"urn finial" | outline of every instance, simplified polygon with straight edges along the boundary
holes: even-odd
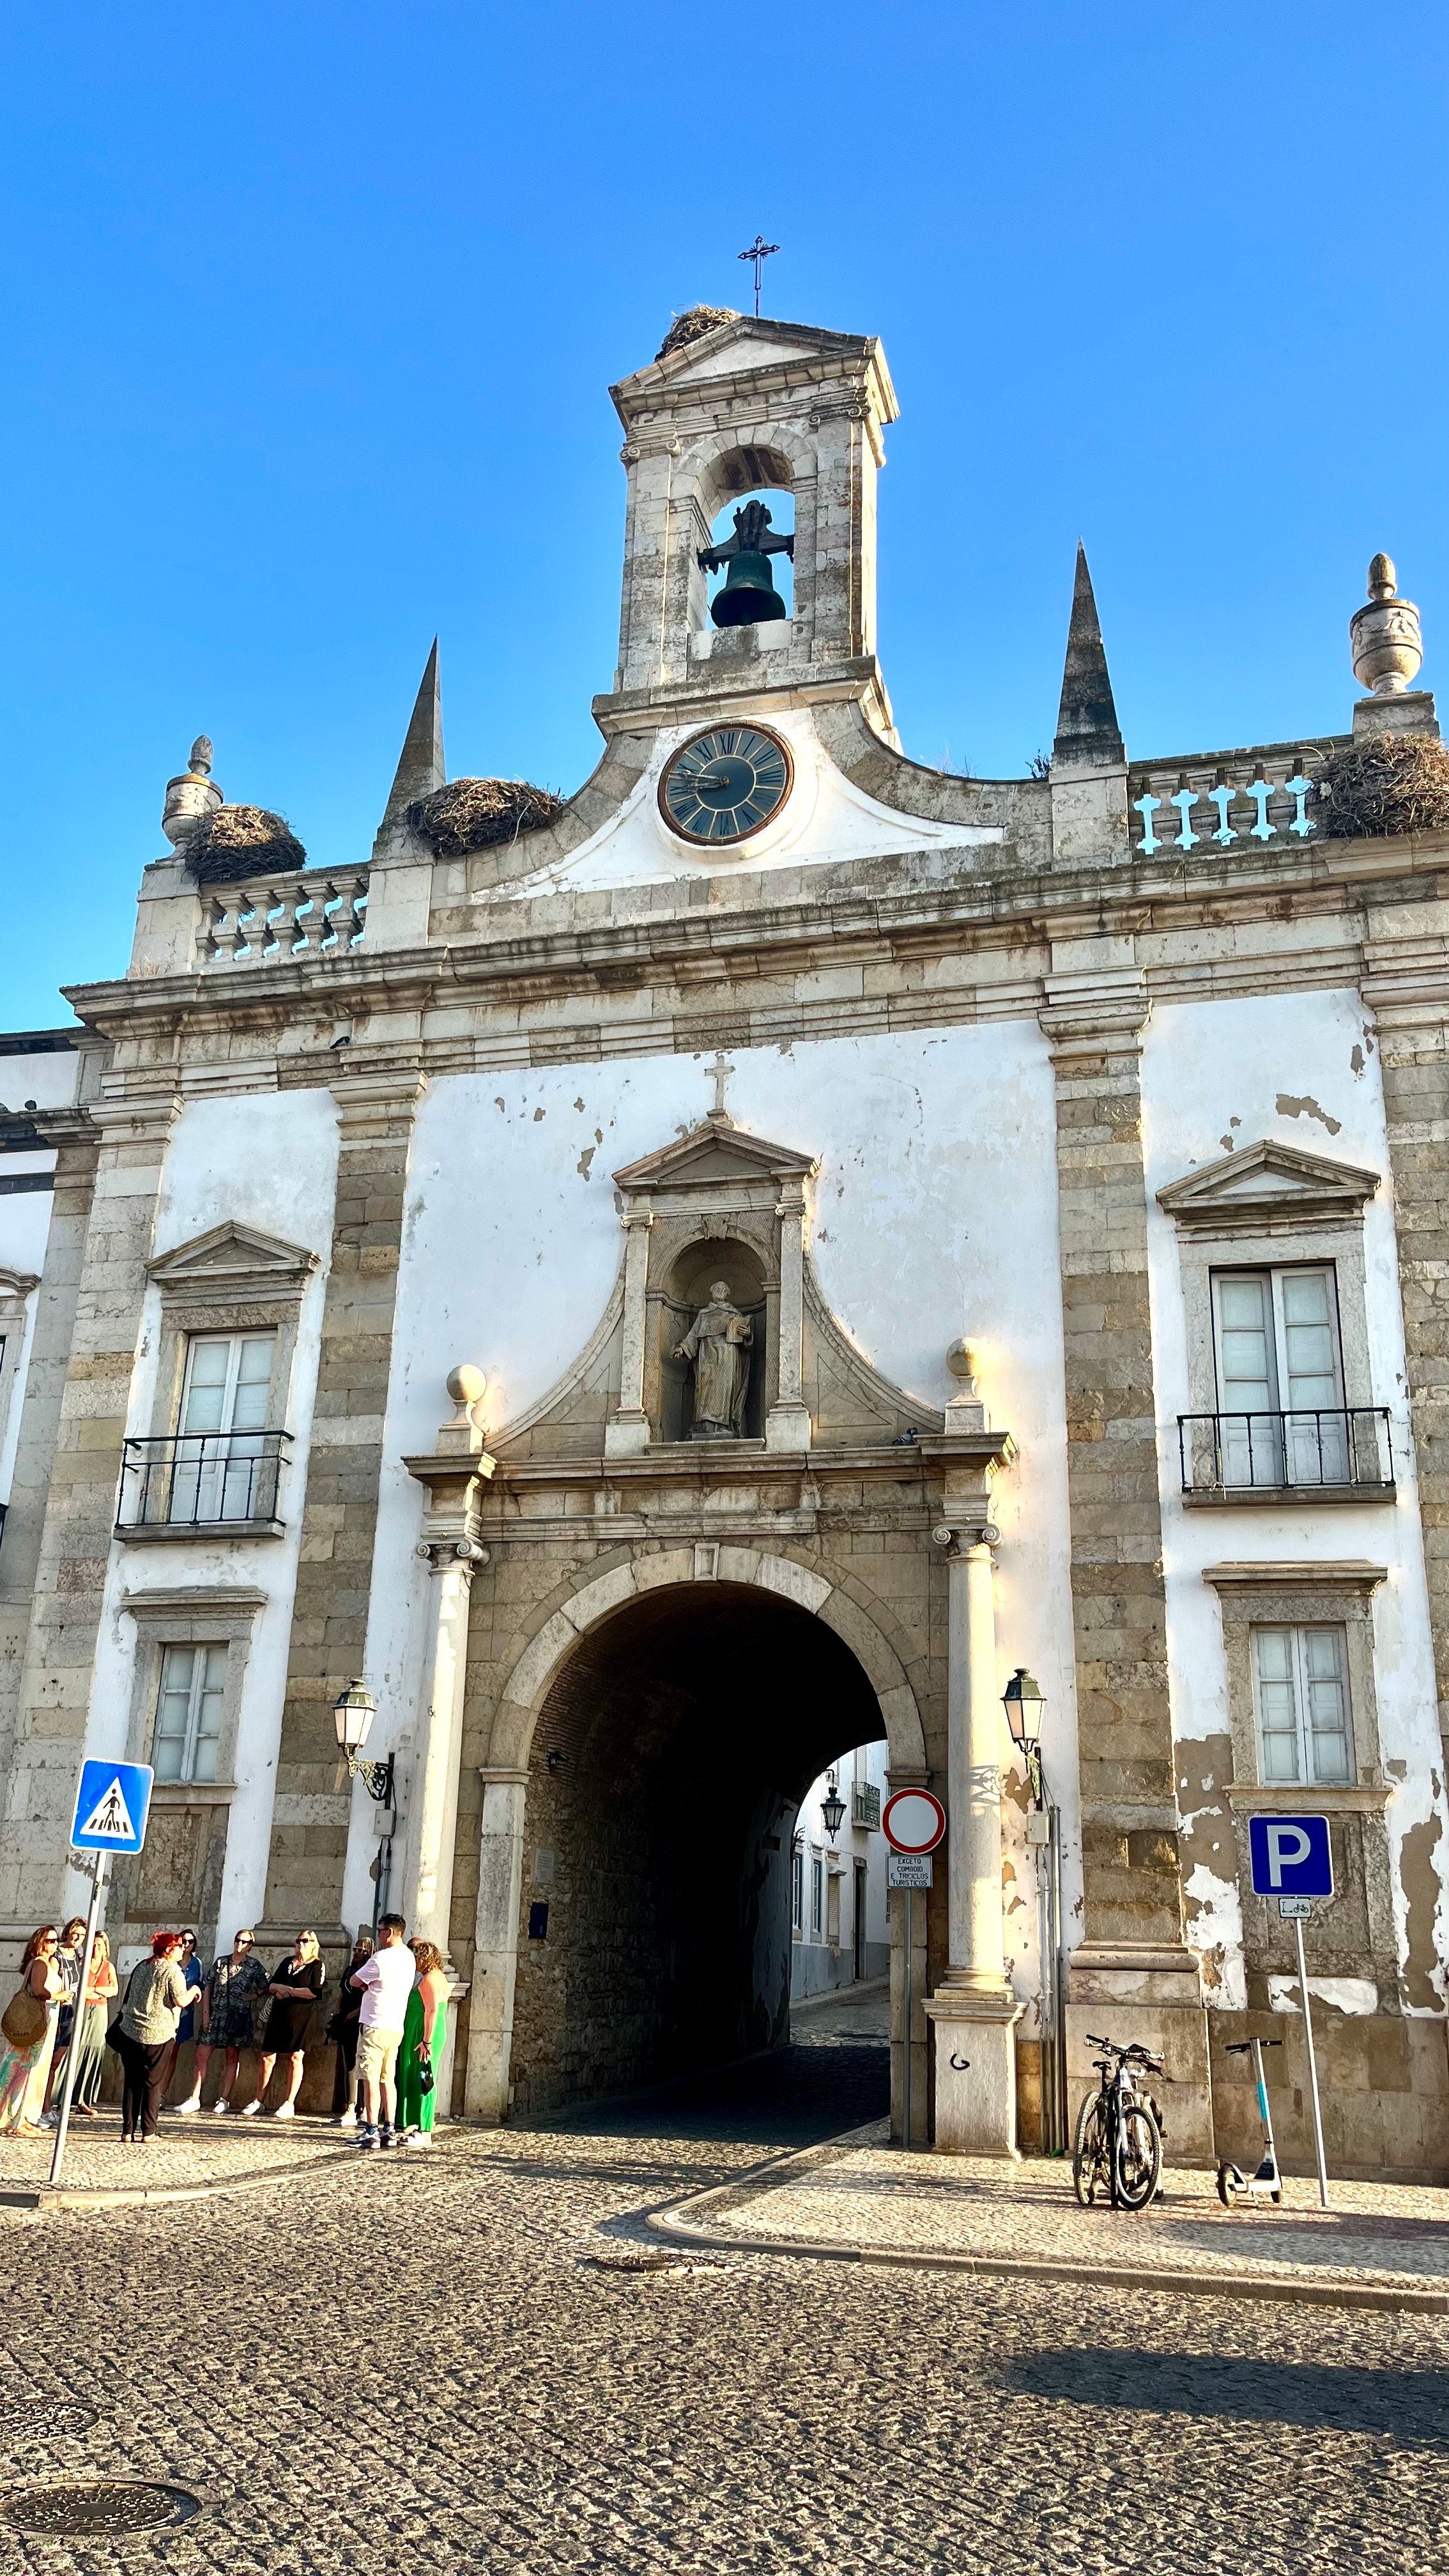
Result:
[[[1399,596],[1395,565],[1386,553],[1375,554],[1368,567],[1368,603],[1357,610],[1350,621],[1353,671],[1362,688],[1377,697],[1399,696],[1411,689],[1423,659],[1419,611],[1413,603]]]
[[[222,793],[210,777],[214,748],[209,737],[201,734],[192,744],[186,771],[167,781],[161,829],[175,848],[184,843],[202,821],[223,802]]]

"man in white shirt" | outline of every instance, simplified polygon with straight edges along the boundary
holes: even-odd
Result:
[[[356,2135],[359,2149],[390,2148],[394,2145],[395,2059],[402,2036],[408,1998],[415,1981],[416,1964],[411,1950],[405,1946],[406,1925],[403,1917],[387,1913],[379,1921],[376,1947],[370,1958],[350,1972],[354,1985],[362,1991],[356,2071],[363,2093],[363,2118]]]

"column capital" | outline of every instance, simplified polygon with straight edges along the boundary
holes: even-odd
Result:
[[[933,1526],[930,1533],[932,1544],[950,1560],[962,1561],[970,1554],[989,1554],[1000,1542],[1002,1534],[997,1523],[985,1518],[977,1521],[942,1521]]]
[[[1140,969],[1125,967],[1047,975],[1045,1001],[1038,1009],[1038,1019],[1055,1059],[1104,1050],[1140,1052],[1141,1038],[1151,1011],[1151,997]]]
[[[407,1135],[427,1081],[417,1062],[405,1059],[376,1065],[340,1066],[332,1073],[330,1087],[339,1112],[343,1143],[348,1147]]]

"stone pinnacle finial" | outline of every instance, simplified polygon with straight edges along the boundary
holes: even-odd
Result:
[[[1102,766],[1116,766],[1125,760],[1095,598],[1083,545],[1078,541],[1073,598],[1052,762],[1084,761]]]
[[[438,641],[435,637],[427,660],[380,827],[383,831],[400,820],[406,806],[446,784],[439,674]]]
[[[223,801],[222,792],[210,778],[214,747],[209,737],[202,735],[196,738],[190,750],[187,770],[167,782],[161,828],[166,838],[178,849],[197,828]]]
[[[1368,604],[1359,608],[1349,620],[1353,671],[1361,687],[1376,697],[1400,696],[1411,689],[1423,660],[1419,612],[1415,605],[1398,594],[1395,564],[1385,553],[1377,553],[1368,568]]]

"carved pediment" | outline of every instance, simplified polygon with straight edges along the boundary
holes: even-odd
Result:
[[[751,1182],[775,1184],[784,1179],[806,1180],[818,1169],[814,1158],[737,1129],[726,1116],[711,1115],[699,1126],[658,1151],[614,1172],[615,1185],[630,1195],[645,1194],[661,1189],[711,1189]]]
[[[320,1257],[314,1252],[230,1220],[156,1258],[147,1265],[148,1275],[169,1299],[191,1299],[211,1305],[233,1299],[246,1302],[300,1296]]]
[[[1366,1203],[1380,1187],[1378,1173],[1267,1139],[1245,1146],[1159,1190],[1158,1202],[1182,1229],[1203,1234],[1240,1235],[1359,1223]]]

